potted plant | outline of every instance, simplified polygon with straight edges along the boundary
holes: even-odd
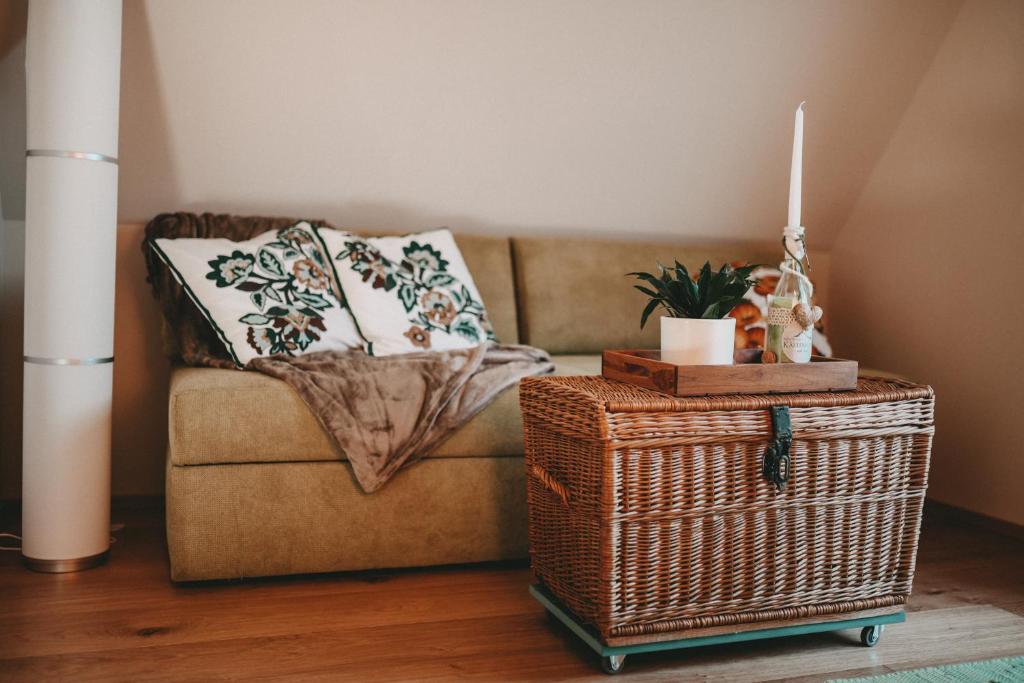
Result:
[[[663,308],[665,313],[661,318],[661,356],[664,361],[682,365],[719,365],[732,364],[735,344],[735,319],[727,316],[743,299],[744,295],[757,281],[749,277],[756,265],[734,268],[724,263],[716,273],[708,261],[693,278],[682,263],[676,261],[673,269],[659,263],[659,275],[642,272],[629,273],[650,286],[634,285],[650,298],[641,315],[641,329],[656,309]]]

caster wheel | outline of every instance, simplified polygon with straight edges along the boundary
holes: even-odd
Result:
[[[884,629],[884,625],[865,626],[862,630],[860,638],[863,645],[867,647],[872,647],[877,644]]]
[[[626,657],[626,655],[612,655],[602,657],[601,662],[602,670],[606,673],[612,675],[620,673],[623,670]]]

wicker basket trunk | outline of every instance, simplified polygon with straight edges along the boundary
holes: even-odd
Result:
[[[547,589],[608,642],[737,625],[764,625],[827,615],[837,616],[901,605],[910,595],[933,430],[933,393],[929,387],[882,379],[862,379],[853,392],[692,398],[676,398],[599,377],[548,377],[524,379],[521,385],[528,476],[529,534],[534,573]],[[788,405],[793,431],[791,476],[782,492],[762,475],[762,459],[773,434],[770,407]]]

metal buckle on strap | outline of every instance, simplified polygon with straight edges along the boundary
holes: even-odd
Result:
[[[773,438],[764,455],[762,466],[762,473],[765,479],[774,484],[778,492],[782,492],[791,474],[791,463],[790,450],[792,443],[792,433],[789,407],[785,405],[775,406],[770,409],[773,433]]]

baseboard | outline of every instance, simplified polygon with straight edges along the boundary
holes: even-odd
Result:
[[[925,502],[924,520],[934,519],[965,524],[1024,542],[1024,526],[937,501],[928,498]]]

